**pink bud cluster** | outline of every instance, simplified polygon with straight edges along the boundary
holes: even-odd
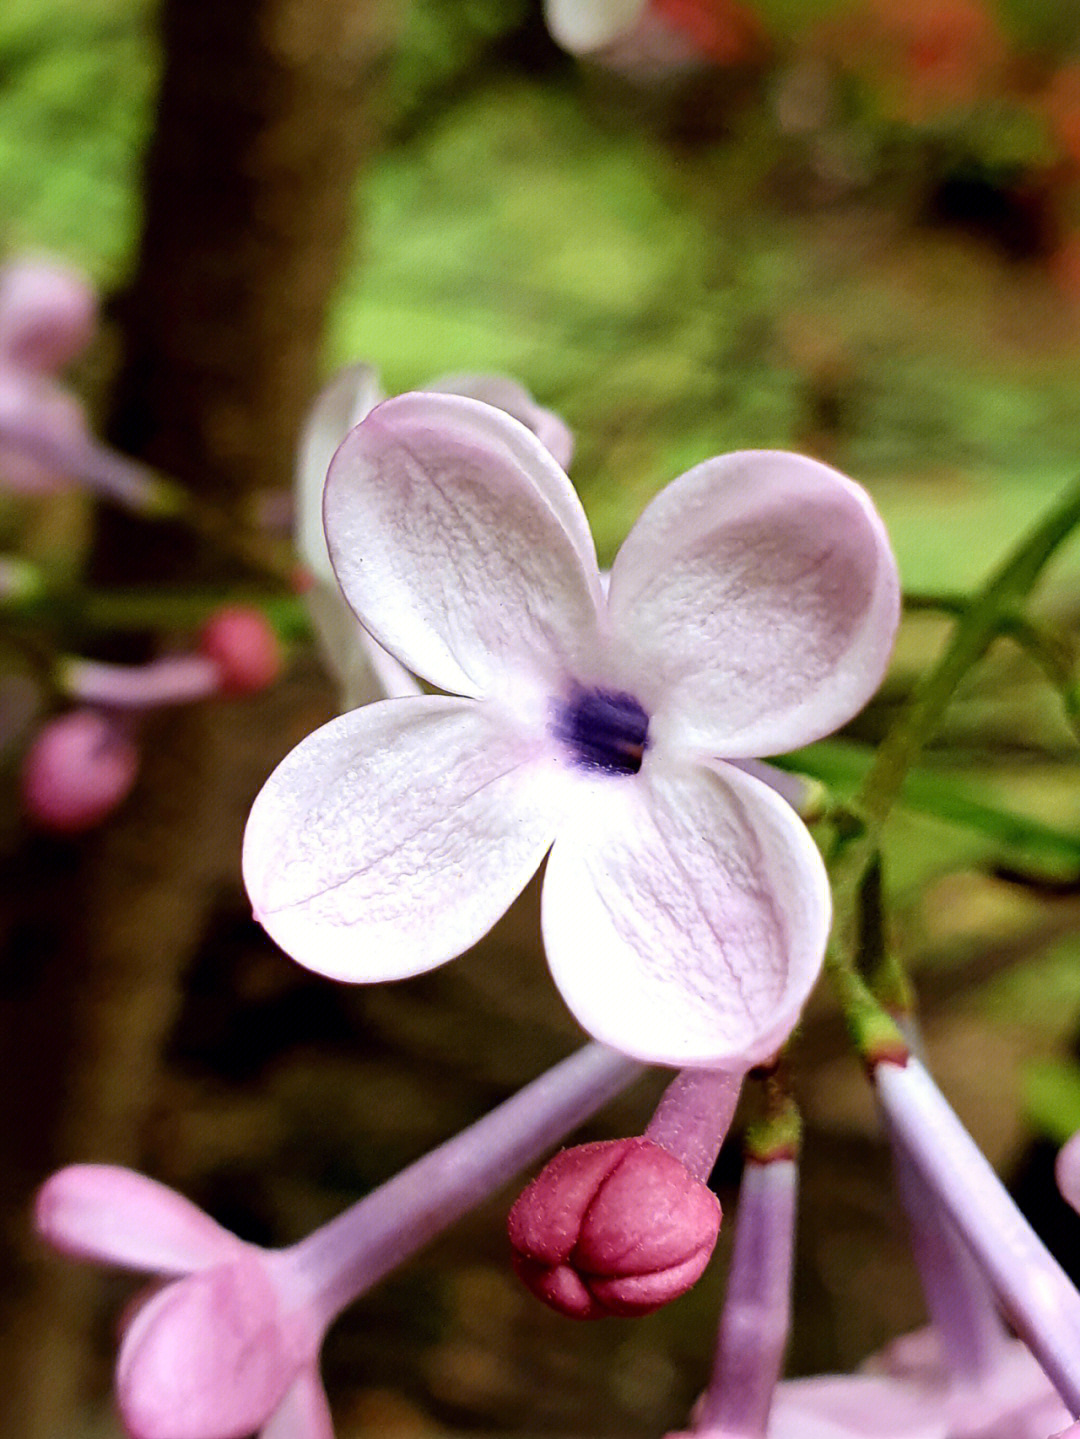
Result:
[[[281,673],[282,657],[279,642],[263,613],[250,607],[237,605],[221,608],[203,627],[194,652],[163,657],[141,666],[120,666],[85,660],[67,660],[61,667],[60,686],[77,707],[46,721],[24,755],[20,789],[26,815],[35,826],[57,834],[76,835],[97,826],[125,800],[135,784],[141,761],[140,723],[151,710],[220,695],[233,698],[254,694],[272,684]]]

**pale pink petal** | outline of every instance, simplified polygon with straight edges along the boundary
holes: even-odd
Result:
[[[545,19],[552,36],[561,47],[573,53],[584,53],[601,48],[635,26],[646,8],[647,0],[545,0]]]
[[[558,414],[537,404],[528,390],[514,379],[498,374],[464,373],[440,377],[424,386],[424,391],[460,395],[492,405],[518,420],[533,432],[563,470],[568,469],[573,456],[574,442],[572,433]]]
[[[788,1036],[821,967],[830,919],[829,891],[823,863],[805,827],[775,791],[731,766],[671,766],[647,757],[639,777],[581,781],[585,796],[558,837],[549,859],[543,894],[543,933],[553,977],[571,1010],[592,1036],[636,1058],[657,1063],[724,1068],[744,1067],[770,1057]]]
[[[1062,1196],[1071,1207],[1080,1212],[1080,1130],[1066,1142],[1058,1154],[1055,1167],[1057,1183]]]
[[[622,682],[653,715],[653,733],[729,759],[783,753],[831,732],[862,708],[883,678],[899,616],[899,579],[884,527],[865,491],[840,474],[812,460],[782,452],[744,452],[706,461],[672,483],[646,508],[614,561],[609,594],[613,631],[627,658]]]
[[[281,947],[307,967],[335,978],[362,982],[399,978],[433,968],[468,948],[499,918],[536,869],[553,838],[565,788],[557,758],[547,756],[544,739],[518,729],[495,707],[474,701],[431,696],[380,702],[340,717],[308,737],[275,770],[254,803],[244,840],[243,874],[257,918]]]
[[[318,394],[303,427],[297,456],[296,475],[296,501],[297,545],[302,558],[315,575],[338,588],[327,549],[322,514],[322,497],[330,461],[344,437],[383,397],[377,372],[367,364],[356,364],[337,373]]]
[[[599,581],[593,545],[581,505],[565,475],[533,433],[498,409],[459,396],[413,393],[383,403],[345,439],[331,465],[323,506],[333,564],[347,599],[372,635],[415,673],[448,692],[478,696],[515,682],[521,673],[551,684],[590,668],[596,658]]]
[[[289,1390],[299,1370],[313,1362],[318,1339],[302,1323],[282,1314],[278,1295],[262,1260],[254,1253],[245,1259],[201,1272],[169,1285],[140,1309],[125,1336],[119,1356],[116,1380],[120,1411],[131,1439],[243,1439],[267,1423]]]
[[[943,1386],[921,1386],[885,1377],[856,1376],[826,1376],[781,1383],[775,1397],[769,1425],[769,1439],[950,1439]]]
[[[38,1192],[35,1208],[35,1229],[50,1245],[75,1258],[95,1260],[155,1274],[178,1275],[218,1263],[242,1250],[242,1243],[188,1200],[164,1185],[125,1168],[102,1165],[72,1165],[51,1176]]]
[[[334,1439],[332,1419],[324,1388],[315,1366],[300,1374],[282,1403],[261,1433],[260,1439]]]

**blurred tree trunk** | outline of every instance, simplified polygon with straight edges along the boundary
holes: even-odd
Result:
[[[112,426],[112,439],[206,495],[238,503],[251,489],[288,483],[297,430],[317,380],[325,317],[349,238],[354,177],[371,138],[368,98],[385,44],[374,0],[164,0],[161,21],[164,69],[156,126],[146,163],[144,231],[133,280],[120,308],[123,348]],[[203,936],[209,903],[223,884],[236,884],[242,820],[255,780],[276,759],[281,735],[265,734],[266,764],[236,763],[241,747],[258,747],[249,708],[223,706],[172,715],[149,733],[144,774],[133,800],[43,900],[64,918],[45,927],[57,951],[39,956],[36,987],[22,999],[25,1016],[51,1015],[50,1034],[69,1039],[61,1055],[53,1044],[19,1047],[18,1072],[7,1077],[33,1105],[15,1172],[23,1194],[52,1165],[77,1159],[138,1165],[163,1045],[174,1016],[185,968]],[[24,1439],[73,1439],[101,1308],[96,1276],[39,1256],[26,1244],[17,1263],[0,1430]],[[222,576],[221,557],[207,554],[186,535],[109,512],[103,519],[96,568],[102,583],[180,580],[195,573]]]

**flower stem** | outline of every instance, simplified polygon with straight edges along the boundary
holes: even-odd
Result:
[[[1037,1358],[1073,1415],[1080,1415],[1080,1296],[1018,1209],[994,1171],[919,1062],[910,1058],[905,1065],[884,1061],[875,1066],[873,1076],[879,1098],[897,1143],[901,1145],[989,1278],[1011,1323]]]
[[[641,1073],[644,1066],[593,1042],[547,1072],[480,1120],[410,1166],[321,1229],[280,1255],[292,1285],[300,1286],[322,1323],[326,1324],[369,1288],[591,1115]]]
[[[735,1112],[744,1076],[741,1072],[698,1070],[681,1071],[668,1087],[644,1133],[645,1137],[666,1150],[682,1162],[693,1176],[703,1182],[707,1181]]]

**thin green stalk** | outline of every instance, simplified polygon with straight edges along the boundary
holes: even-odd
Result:
[[[1080,522],[1080,481],[1076,481],[1052,510],[1018,545],[957,619],[952,638],[942,658],[920,681],[900,716],[884,740],[848,808],[838,816],[830,861],[836,919],[827,960],[860,1051],[866,1058],[880,1043],[904,1042],[856,972],[855,959],[859,942],[858,906],[861,881],[878,850],[880,832],[921,749],[936,730],[960,683],[1001,631],[1003,617],[1015,615],[1055,551]]]

